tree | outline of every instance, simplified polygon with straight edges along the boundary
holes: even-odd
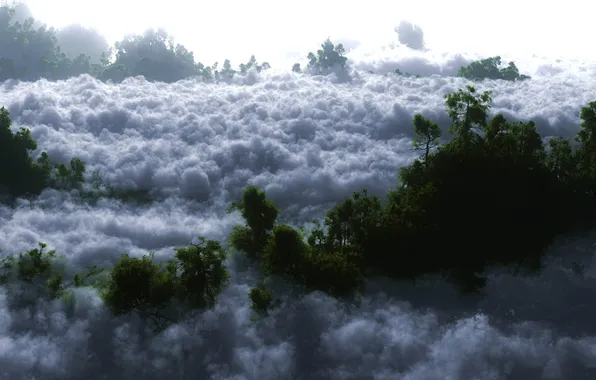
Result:
[[[314,53],[310,52],[307,57],[309,61],[308,67],[318,72],[337,66],[344,68],[348,59],[343,56],[345,50],[342,44],[334,45],[329,38],[321,44],[321,49],[317,50],[316,55]]]
[[[138,258],[123,254],[111,271],[108,283],[102,293],[105,304],[115,316],[124,315],[135,311],[143,320],[153,323],[155,331],[160,331],[185,316],[188,309],[199,309],[212,307],[216,303],[218,295],[228,283],[229,275],[225,266],[226,253],[217,242],[199,237],[199,243],[190,245],[186,248],[176,248],[174,257],[164,264],[154,263],[154,253]]]
[[[580,145],[578,151],[579,159],[580,157],[579,166],[581,171],[585,176],[591,180],[596,180],[596,102],[590,102],[580,110],[580,116],[581,121],[580,125],[580,129],[575,139]]]
[[[267,316],[270,309],[282,303],[279,300],[275,301],[274,300],[271,292],[265,288],[265,284],[261,282],[258,286],[251,288],[249,294],[249,298],[251,302],[251,309],[256,312],[260,316]]]
[[[288,225],[279,225],[274,228],[266,246],[265,246],[261,260],[262,266],[266,274],[277,274],[286,278],[296,280],[300,282],[303,274],[304,263],[307,258],[308,247],[303,237],[300,232]]]
[[[478,94],[473,86],[466,86],[466,91],[460,89],[456,92],[445,95],[446,103],[448,109],[448,113],[453,123],[449,131],[455,134],[461,143],[467,144],[473,141],[474,133],[474,128],[478,131],[482,129],[486,124],[491,100],[491,91],[486,91],[482,94]]]
[[[413,146],[415,150],[422,150],[424,153],[424,160],[426,164],[429,158],[430,150],[438,146],[438,140],[441,135],[441,130],[438,124],[426,119],[420,114],[416,114],[413,119],[414,129],[416,136],[413,141]]]
[[[520,75],[519,71],[514,62],[510,62],[506,68],[499,68],[501,65],[501,56],[496,56],[476,61],[465,67],[462,67],[458,70],[457,75],[471,80],[480,80],[489,79],[494,80],[499,79],[511,81],[521,81],[529,79],[531,77],[524,75]]]
[[[231,244],[236,248],[245,252],[252,257],[256,257],[265,245],[269,235],[275,224],[279,211],[271,201],[266,199],[266,194],[255,186],[248,186],[245,190],[240,201],[232,203],[227,212],[239,211],[242,217],[246,222],[246,226],[236,226],[233,231],[230,237]]]
[[[271,68],[270,64],[266,62],[264,62],[261,64],[258,63],[254,55],[253,54],[250,58],[249,62],[245,64],[240,64],[239,69],[240,67],[240,73],[242,74],[246,74],[249,69],[254,67],[257,71],[257,72],[261,72],[262,70],[266,70],[270,68]]]
[[[178,287],[177,292],[178,299],[183,300],[189,304],[192,308],[209,308],[215,306],[218,296],[227,284],[230,276],[224,264],[227,257],[226,253],[218,242],[200,237],[198,244],[191,244],[185,248],[175,248],[175,258],[169,262],[168,270],[175,276]]]
[[[51,168],[47,164],[47,155],[44,151],[36,162],[29,153],[37,148],[37,143],[32,137],[29,129],[21,128],[15,133],[11,131],[12,120],[10,119],[8,110],[3,107],[0,110],[0,185],[6,188],[10,196],[15,197],[30,195],[35,196],[39,194],[49,183],[50,172]]]
[[[64,281],[65,276],[63,267],[58,261],[65,256],[56,254],[55,250],[46,251],[47,243],[39,242],[38,247],[17,255],[8,255],[0,260],[0,285],[5,285],[9,282],[18,281],[36,289],[35,295],[50,299],[56,299],[67,294],[69,288],[87,286],[89,280],[94,278],[104,270],[94,265],[88,267],[85,273],[75,273],[71,282]]]

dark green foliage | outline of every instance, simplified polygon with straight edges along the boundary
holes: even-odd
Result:
[[[493,79],[491,80],[499,79],[511,81],[520,81],[530,79],[530,77],[525,75],[520,75],[519,70],[513,62],[510,62],[506,68],[499,68],[501,65],[501,56],[496,56],[473,62],[466,67],[461,67],[458,71],[457,75],[468,79],[474,80]]]
[[[79,158],[72,158],[69,169],[64,165],[53,165],[45,151],[35,160],[30,156],[30,152],[37,149],[37,143],[32,137],[29,129],[21,128],[14,134],[11,129],[12,122],[7,111],[3,106],[0,110],[0,198],[6,198],[39,195],[45,187],[55,187],[68,189],[73,188],[79,188],[84,179],[84,175],[86,171],[85,164]]]
[[[251,309],[256,312],[260,316],[266,316],[271,308],[275,307],[278,302],[275,302],[272,295],[270,291],[265,288],[264,284],[260,283],[257,287],[252,287],[249,293],[249,298],[251,302]]]
[[[319,290],[326,292],[334,296],[344,296],[352,294],[355,290],[359,288],[363,280],[358,263],[354,256],[346,255],[334,252],[324,252],[310,251],[304,263],[303,271],[306,274],[304,282],[308,289]]]
[[[70,164],[70,169],[65,166],[64,164],[56,165],[55,169],[54,180],[51,184],[53,187],[67,189],[76,188],[80,188],[80,186],[85,180],[84,175],[86,171],[85,165],[83,161],[77,158],[72,158]]]
[[[509,122],[500,114],[488,120],[487,115],[491,93],[476,94],[474,88],[468,87],[466,92],[462,90],[446,96],[446,104],[453,121],[452,130],[456,137],[438,151],[400,171],[401,187],[389,193],[386,220],[392,223],[394,241],[389,247],[402,247],[401,259],[384,260],[386,271],[402,277],[406,267],[410,278],[425,273],[442,273],[467,291],[483,286],[484,280],[482,273],[491,265],[503,265],[528,270],[538,270],[544,249],[558,233],[562,233],[578,223],[588,221],[586,209],[593,210],[594,200],[588,184],[583,191],[580,186],[589,174],[581,165],[582,147],[574,152],[569,142],[561,138],[550,140],[551,152],[547,153],[533,122]],[[591,120],[589,106],[582,110],[582,120]]]
[[[38,295],[54,299],[62,294],[62,276],[57,270],[56,265],[58,257],[54,250],[46,251],[47,246],[45,243],[39,242],[38,247],[17,255],[10,255],[2,258],[2,272],[0,275],[0,284],[15,283],[13,282],[24,283],[35,288]]]
[[[460,89],[456,92],[445,95],[446,103],[448,109],[448,113],[452,121],[450,132],[455,134],[457,137],[456,141],[466,145],[473,142],[477,135],[473,132],[479,132],[486,124],[490,103],[492,100],[490,90],[480,94],[476,93],[475,87],[467,86],[465,91]]]
[[[262,268],[266,274],[277,274],[286,278],[302,282],[304,275],[303,271],[305,260],[307,260],[307,256],[309,248],[300,232],[288,225],[279,225],[274,228],[261,257]]]
[[[246,227],[238,226],[235,227],[230,237],[230,241],[233,247],[237,249],[245,252],[251,257],[256,257],[265,245],[269,236],[270,232],[273,228],[279,211],[270,200],[267,200],[264,192],[253,186],[250,186],[245,189],[240,202],[234,202],[229,208],[229,213],[237,209],[246,222]]]
[[[139,258],[124,254],[119,261],[112,269],[107,287],[102,294],[105,303],[115,316],[124,315],[136,311],[145,319],[151,319],[159,328],[163,328],[169,320],[162,310],[166,307],[173,297],[175,292],[175,278],[160,265],[153,263],[153,254]]]
[[[56,254],[55,250],[46,251],[47,246],[45,243],[39,242],[38,247],[17,255],[12,255],[6,256],[0,260],[1,267],[0,284],[4,284],[15,281],[32,285],[37,285],[47,298],[54,299],[64,295],[69,287],[78,287],[87,286],[89,281],[95,278],[103,272],[103,269],[99,268],[95,265],[88,267],[85,273],[75,273],[71,282],[65,282],[64,277],[63,268],[59,265],[59,261],[62,257]]]
[[[379,197],[367,195],[366,189],[353,194],[352,198],[346,199],[328,211],[324,221],[326,232],[318,228],[313,230],[309,238],[309,242],[316,251],[323,252],[338,253],[350,260],[356,262],[371,263],[378,259],[377,254],[379,247],[384,244],[384,233],[382,224],[383,210]],[[324,247],[320,245],[317,241],[324,241]]]
[[[191,244],[185,248],[176,248],[174,259],[167,264],[171,274],[177,276],[177,298],[184,301],[194,308],[206,308],[213,307],[216,303],[218,296],[227,284],[229,279],[229,274],[224,264],[227,256],[226,253],[218,242],[199,237],[199,244]]]
[[[439,147],[440,128],[434,123],[416,114],[413,121],[415,134],[414,148],[423,152],[421,159],[400,170],[400,187],[389,192],[386,204],[362,191],[339,203],[327,212],[323,226],[316,222],[305,242],[301,232],[287,225],[275,226],[260,257],[262,267],[267,274],[276,274],[312,290],[322,290],[335,295],[351,294],[362,283],[362,273],[383,274],[402,279],[415,279],[421,275],[440,274],[454,283],[462,291],[474,291],[484,286],[486,269],[495,266],[505,266],[516,270],[535,271],[540,269],[545,248],[555,236],[576,227],[594,226],[596,207],[596,103],[590,103],[581,110],[581,129],[576,139],[578,146],[574,147],[568,139],[556,138],[551,140],[547,151],[533,121],[508,122],[503,115],[488,116],[491,101],[490,92],[477,93],[473,86],[445,96],[445,101],[452,123],[453,140]],[[265,195],[252,188],[263,200]]]
[[[56,254],[54,250],[48,251],[49,252],[44,251],[47,246],[45,243],[39,243],[39,247],[31,250],[25,253],[20,253],[17,261],[17,275],[18,279],[27,282],[31,282],[36,279],[45,276],[49,274],[52,268],[52,260],[56,258]]]
[[[85,286],[93,286],[99,288],[105,304],[115,316],[136,312],[145,320],[152,323],[156,331],[161,331],[171,323],[183,318],[189,310],[210,308],[216,304],[218,296],[228,283],[229,274],[224,264],[227,256],[218,242],[199,237],[199,242],[184,248],[176,248],[174,256],[164,264],[155,263],[153,253],[139,258],[123,255],[114,267],[108,273],[107,279],[103,280],[99,277],[105,270],[94,265],[89,266],[84,273],[75,273],[71,282],[64,282],[65,275],[55,251],[46,251],[46,243],[39,243],[39,247],[24,253],[6,256],[0,259],[0,286],[15,281],[37,286],[48,299],[55,299],[62,296],[74,299],[69,289]]]
[[[441,135],[441,130],[438,124],[426,119],[421,114],[416,114],[413,119],[414,129],[416,136],[413,141],[413,146],[415,150],[422,151],[424,152],[423,160],[427,163],[431,149],[438,147],[438,141]]]
[[[37,149],[37,143],[33,139],[28,129],[22,128],[14,134],[11,129],[12,122],[6,109],[3,106],[0,110],[0,186],[6,189],[7,195],[14,196],[20,196],[29,194],[36,195],[40,193],[49,181],[50,171],[47,164],[47,155],[42,155],[39,162],[35,162],[30,155],[31,151]]]
[[[373,222],[369,215],[375,212],[375,205],[380,210],[380,203],[377,198],[364,196],[358,193],[354,195],[354,201],[349,201],[350,214],[331,211],[326,223],[337,231],[327,236],[318,224],[313,230],[306,240],[302,232],[288,225],[274,225],[279,210],[266,197],[265,193],[250,185],[244,192],[242,201],[233,203],[230,210],[239,209],[246,222],[246,226],[236,226],[229,239],[235,248],[244,251],[251,257],[259,259],[261,269],[268,275],[275,275],[300,285],[309,290],[321,290],[336,295],[347,295],[357,289],[362,280],[358,264],[360,255],[350,245],[360,244],[367,249],[373,247],[370,229],[364,230]],[[265,294],[258,290],[254,290],[250,297],[255,302],[265,302]],[[343,218],[350,216],[348,228],[345,224]]]
[[[2,285],[6,283],[10,278],[12,273],[12,268],[14,264],[14,256],[5,256],[0,259],[0,285]],[[0,250],[0,254],[2,252],[1,248]]]
[[[156,330],[160,331],[186,314],[172,306],[180,305],[188,309],[202,309],[214,306],[219,294],[228,283],[229,275],[225,266],[226,253],[217,242],[199,237],[199,243],[176,249],[174,257],[163,264],[155,263],[153,254],[137,258],[124,254],[115,266],[111,269],[110,276],[102,295],[105,303],[115,316],[136,312],[144,319],[153,323]]]
[[[313,248],[306,243],[302,234],[297,230],[287,225],[278,225],[274,229],[261,257],[261,266],[266,274],[274,274],[299,284],[310,290],[320,290],[335,295],[347,295],[354,291],[361,283],[361,277],[357,261],[357,256],[352,254],[336,252],[332,244],[323,250]]]

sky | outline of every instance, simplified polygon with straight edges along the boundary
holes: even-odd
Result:
[[[480,6],[473,0],[437,1],[433,0],[407,1],[368,0],[359,2],[306,0],[290,3],[268,0],[249,1],[229,0],[224,3],[177,0],[160,1],[124,0],[91,1],[87,0],[26,0],[32,12],[43,17],[50,26],[62,27],[75,22],[98,29],[111,42],[128,33],[139,33],[149,27],[164,27],[183,44],[207,61],[229,59],[244,60],[252,54],[259,56],[266,55],[269,61],[281,61],[287,53],[305,52],[329,36],[335,39],[355,40],[361,42],[389,42],[395,38],[394,27],[401,19],[422,26],[429,47],[436,50],[488,54],[563,55],[567,57],[596,58],[595,49],[586,49],[585,42],[590,36],[596,35],[596,24],[592,22],[590,12],[585,12],[585,2],[578,0],[559,2],[523,2],[512,0],[499,1],[497,6]]]
[[[289,65],[235,79],[230,83],[204,83],[191,78],[170,84],[148,82],[141,77],[129,78],[120,84],[103,83],[85,75],[63,81],[0,82],[0,105],[8,107],[16,127],[29,127],[40,148],[61,164],[77,156],[87,163],[88,173],[98,170],[113,187],[148,190],[162,201],[136,206],[105,198],[92,205],[81,203],[73,193],[48,189],[35,201],[20,201],[14,209],[0,204],[0,246],[2,255],[27,251],[41,241],[65,256],[68,272],[93,264],[109,267],[125,252],[137,257],[154,251],[158,258],[171,257],[174,248],[184,246],[200,235],[223,242],[241,218],[225,211],[248,184],[262,187],[281,210],[281,221],[297,226],[323,215],[329,207],[362,188],[381,196],[397,184],[397,171],[416,157],[411,148],[411,119],[418,112],[445,127],[449,126],[443,96],[470,83],[453,75],[461,65],[486,52],[514,56],[522,72],[532,76],[532,80],[516,83],[493,81],[476,84],[479,91],[493,90],[492,113],[500,112],[513,120],[534,120],[543,137],[572,136],[577,131],[581,106],[596,99],[596,59],[582,55],[581,44],[591,32],[578,4],[565,2],[570,9],[518,9],[516,3],[504,1],[487,16],[471,17],[470,6],[460,2],[381,6],[373,1],[342,8],[310,2],[297,2],[294,10],[278,4],[205,5],[201,15],[172,0],[165,11],[148,1],[141,15],[130,2],[30,1],[31,11],[57,27],[76,21],[96,28],[114,39],[159,23],[189,47],[194,45],[216,58],[234,51],[242,58],[261,48],[264,57],[315,49],[324,37],[336,35],[353,42],[347,79],[291,73]],[[227,261],[232,280],[214,309],[195,315],[161,334],[144,340],[135,315],[114,318],[106,311],[96,290],[77,289],[75,304],[41,301],[17,286],[0,289],[0,380],[148,379],[283,380],[395,380],[590,380],[596,378],[596,267],[594,263],[596,233],[562,235],[550,248],[545,271],[537,276],[516,276],[494,271],[484,292],[474,297],[460,297],[450,285],[433,278],[414,286],[377,278],[367,282],[362,299],[343,303],[316,292],[302,296],[277,283],[273,294],[283,302],[268,318],[253,322],[247,294],[260,277],[240,253]],[[429,51],[416,51],[397,45],[394,29],[404,19],[422,27]],[[398,69],[427,75],[422,78],[378,75]],[[190,29],[209,30],[210,41],[194,40]],[[583,274],[571,270],[573,261],[584,264]],[[340,12],[342,21],[330,22],[327,15]],[[470,19],[464,28],[458,20]]]

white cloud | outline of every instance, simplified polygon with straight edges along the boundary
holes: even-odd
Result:
[[[412,49],[417,50],[422,50],[424,47],[424,34],[422,28],[407,21],[401,21],[399,25],[395,28],[395,32],[398,34],[398,38],[401,43],[407,46]]]
[[[153,251],[161,258],[200,235],[223,241],[240,217],[224,212],[229,202],[238,198],[247,183],[262,186],[294,224],[319,216],[331,204],[364,187],[381,196],[396,182],[398,168],[411,162],[411,118],[419,112],[447,126],[443,95],[469,83],[447,75],[472,58],[460,55],[419,52],[389,46],[376,52],[357,46],[351,54],[354,69],[348,82],[274,71],[217,85],[188,80],[168,85],[132,78],[119,85],[104,84],[86,76],[59,82],[3,83],[0,104],[7,105],[17,126],[29,127],[42,150],[63,163],[80,156],[90,170],[101,170],[113,186],[157,191],[166,197],[163,202],[136,207],[105,199],[92,206],[78,204],[66,193],[47,191],[35,202],[22,202],[15,210],[0,206],[0,244],[6,254],[26,251],[42,240],[67,257],[68,263],[76,267],[94,263],[109,266],[122,252],[138,255]],[[283,306],[262,322],[251,324],[247,294],[258,276],[239,261],[229,260],[232,280],[215,309],[173,328],[154,340],[143,341],[135,317],[113,318],[106,313],[96,292],[78,290],[76,306],[69,310],[57,303],[36,302],[21,310],[14,306],[20,289],[0,293],[0,377],[10,379],[124,379],[201,378],[226,379],[396,379],[594,379],[595,330],[593,324],[594,268],[590,266],[583,277],[574,274],[556,261],[538,278],[516,278],[496,272],[482,297],[466,300],[442,282],[411,286],[378,279],[367,284],[364,300],[343,304],[315,292],[301,299],[285,294]],[[516,61],[521,70],[536,77],[524,83],[489,82],[476,85],[481,90],[493,90],[494,110],[515,118],[536,120],[544,136],[573,133],[577,129],[579,108],[596,97],[592,66],[581,62],[549,62],[539,59]],[[554,253],[584,246],[583,260],[590,260],[594,251],[588,238],[576,238],[552,249]],[[366,70],[388,72],[397,69],[431,76],[419,79],[368,74]]]

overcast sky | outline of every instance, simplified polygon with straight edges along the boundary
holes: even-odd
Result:
[[[491,5],[484,5],[472,0],[437,1],[433,0],[401,1],[369,0],[365,1],[307,0],[284,2],[273,0],[228,0],[224,2],[175,0],[162,1],[124,0],[26,0],[33,13],[57,28],[73,23],[96,28],[111,41],[121,38],[125,33],[140,32],[149,27],[164,27],[182,43],[206,60],[245,59],[253,53],[274,62],[286,53],[307,51],[327,37],[354,40],[364,43],[389,41],[395,38],[393,28],[399,20],[407,20],[422,27],[429,47],[441,51],[471,52],[481,54],[535,54],[557,56],[596,57],[596,52],[584,43],[596,34],[596,26],[587,10],[585,1],[573,0],[562,2],[530,2],[503,0]]]

